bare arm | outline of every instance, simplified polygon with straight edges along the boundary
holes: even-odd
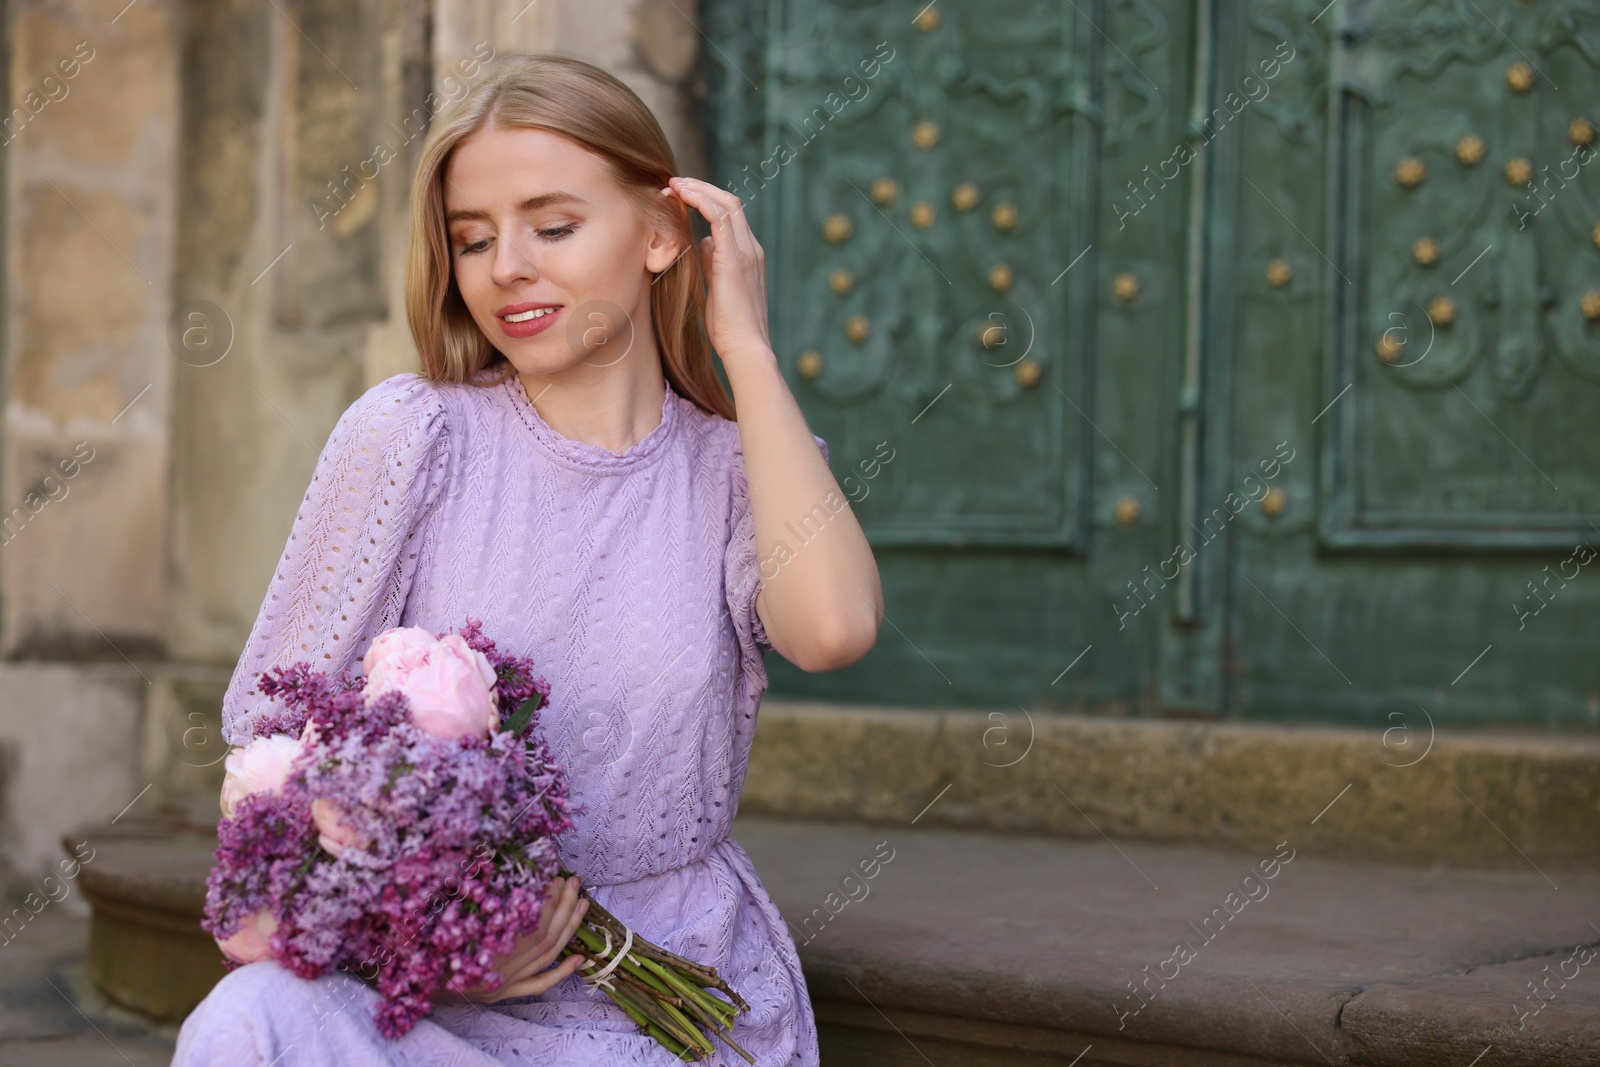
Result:
[[[874,644],[883,613],[881,584],[874,556],[856,518],[820,451],[784,378],[768,338],[763,251],[750,230],[739,198],[706,182],[678,177],[671,179],[671,191],[711,220],[712,236],[701,242],[700,253],[711,288],[706,311],[708,334],[725,367],[736,403],[762,584],[755,607],[774,649],[797,666],[812,672],[838,669],[860,660]],[[808,516],[806,542],[785,534],[786,523],[799,528]]]
[[[849,503],[824,460],[769,348],[763,359],[744,358],[729,375],[736,399],[762,585],[754,604],[774,649],[797,666],[809,671],[834,670],[860,660],[874,644],[883,610],[880,580],[873,554]],[[807,538],[802,544],[792,530],[802,530]]]

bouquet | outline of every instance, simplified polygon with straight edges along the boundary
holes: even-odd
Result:
[[[571,876],[559,859],[554,837],[572,826],[566,780],[535,729],[550,688],[528,659],[500,651],[470,616],[462,629],[441,636],[416,627],[393,628],[377,636],[363,658],[363,677],[315,672],[305,661],[261,673],[257,687],[281,706],[253,723],[252,741],[228,754],[214,866],[208,877],[203,928],[218,941],[229,969],[267,958],[310,980],[333,968],[350,972],[380,993],[374,1021],[389,1039],[406,1034],[433,1006],[433,993],[494,989],[505,983],[493,963],[537,927],[552,878]],[[581,951],[589,961],[576,972],[593,990],[601,987],[641,1028],[681,1058],[697,1061],[713,1051],[712,1033],[753,1064],[755,1060],[727,1036],[735,1017],[749,1006],[717,973],[658,947],[625,926],[589,896],[588,911],[562,956]]]

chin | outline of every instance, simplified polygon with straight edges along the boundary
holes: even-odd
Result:
[[[509,361],[519,374],[540,376],[557,374],[580,362],[582,357],[573,354],[567,341],[565,330],[559,329],[529,338],[506,338],[498,328],[498,320],[491,316],[487,328],[481,321],[478,328],[490,341],[492,347]]]
[[[572,354],[563,343],[546,352],[532,352],[525,350],[498,348],[520,375],[540,377],[556,377],[583,366],[583,357]]]

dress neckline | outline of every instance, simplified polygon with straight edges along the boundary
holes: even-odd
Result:
[[[554,458],[573,468],[604,474],[622,473],[650,464],[661,456],[679,421],[678,398],[669,381],[663,379],[664,393],[659,424],[623,453],[615,453],[601,446],[572,439],[560,434],[548,425],[530,401],[520,377],[512,373],[502,385],[521,421],[531,432],[536,442]]]

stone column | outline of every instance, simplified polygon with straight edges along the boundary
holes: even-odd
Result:
[[[173,269],[174,167],[178,101],[174,2],[145,0],[128,7],[84,0],[11,4],[6,115],[0,122],[0,149],[5,159],[4,418],[0,436],[0,747],[7,750],[0,846],[14,874],[27,874],[58,859],[60,832],[77,821],[111,818],[139,792],[132,759],[140,712],[162,654],[166,615],[164,550],[172,373],[165,332]]]
[[[345,409],[376,379],[416,367],[397,284],[404,253],[404,200],[415,146],[406,147],[406,118],[429,90],[428,0],[351,4],[330,0],[186,0],[182,166],[174,176],[182,205],[175,301],[180,311],[194,309],[202,350],[183,354],[176,368],[169,565],[170,653],[184,675],[158,700],[146,732],[143,763],[147,778],[159,781],[168,808],[215,821],[221,767],[220,702],[329,432]]]

